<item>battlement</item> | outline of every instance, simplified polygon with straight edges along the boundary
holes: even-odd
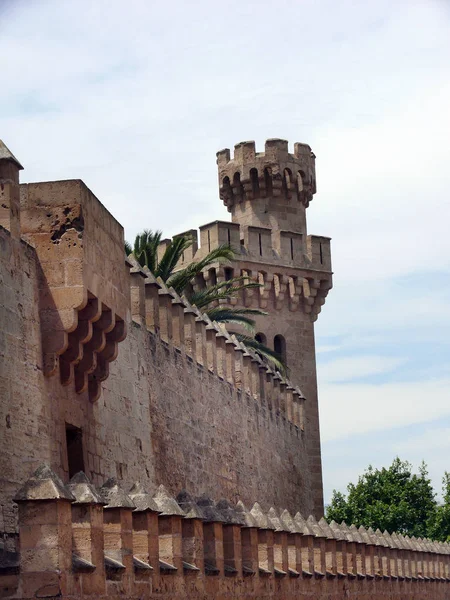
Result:
[[[295,142],[293,155],[288,152],[288,141],[280,139],[268,139],[265,144],[265,152],[257,154],[254,141],[242,142],[235,145],[233,158],[231,160],[230,149],[221,150],[217,154],[217,162],[219,174],[219,185],[220,197],[230,212],[234,213],[236,205],[243,202],[267,198],[279,199],[284,202],[295,206],[295,202],[299,202],[306,208],[316,192],[315,157],[309,145]]]
[[[248,397],[266,405],[269,410],[280,416],[293,426],[299,432],[303,432],[305,427],[304,408],[305,399],[302,391],[265,362],[255,353],[240,342],[222,326],[210,320],[208,316],[198,310],[195,306],[191,306],[186,298],[178,296],[173,289],[168,289],[162,280],[154,278],[150,271],[131,259],[131,304],[133,320],[160,336],[163,341],[171,345]]]
[[[257,306],[262,309],[270,308],[278,311],[286,306],[291,311],[302,309],[315,321],[328,293],[332,286],[332,274],[330,238],[324,236],[306,235],[293,231],[287,231],[223,221],[215,221],[200,227],[200,246],[196,230],[189,230],[189,234],[194,241],[193,246],[186,251],[177,267],[182,268],[194,260],[200,260],[220,245],[229,244],[236,251],[236,258],[228,268],[220,264],[211,266],[203,275],[206,283],[223,281],[227,278],[245,275],[250,279],[263,285],[260,290],[242,291],[239,298],[231,298],[232,303],[247,306]],[[161,256],[167,245],[167,240],[161,243]]]
[[[450,577],[450,544],[342,524],[291,513],[281,507],[264,508],[256,502],[250,510],[240,501],[236,506],[224,500],[215,501],[206,495],[194,497],[182,490],[175,498],[163,485],[150,493],[137,481],[127,493],[118,479],[110,478],[97,490],[83,472],[78,472],[66,486],[45,463],[36,470],[30,478],[16,493],[15,500],[19,507],[20,553],[9,556],[0,576],[3,598],[118,598],[209,599],[221,597],[276,598],[294,599],[312,597],[319,600],[367,597],[376,600],[384,598],[444,600],[448,597]]]

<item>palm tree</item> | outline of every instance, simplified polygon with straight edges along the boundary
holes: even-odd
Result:
[[[199,274],[209,266],[215,263],[227,263],[235,257],[235,252],[230,245],[221,245],[211,251],[201,260],[191,262],[188,266],[178,270],[175,269],[183,254],[193,243],[192,237],[185,235],[177,236],[169,243],[160,260],[158,260],[158,247],[162,238],[162,231],[145,230],[136,236],[133,247],[129,242],[125,242],[125,252],[128,257],[131,253],[142,267],[146,266],[156,278],[160,277],[169,288],[173,288],[180,296],[185,295],[190,303],[207,314],[211,320],[221,323],[232,323],[240,325],[247,329],[249,333],[254,333],[255,322],[251,317],[257,315],[266,315],[267,313],[258,309],[229,307],[222,305],[219,301],[228,301],[242,290],[261,287],[259,283],[251,282],[245,277],[236,277],[229,280],[212,285],[198,291],[193,290],[192,283]],[[281,356],[265,346],[249,335],[235,334],[237,338],[267,361],[271,362],[282,374],[286,374],[286,367]]]

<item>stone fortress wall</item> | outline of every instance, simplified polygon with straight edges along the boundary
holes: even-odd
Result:
[[[174,497],[161,485],[152,495],[138,482],[127,493],[116,479],[111,478],[99,489],[92,485],[84,473],[77,473],[66,486],[49,467],[40,467],[16,493],[15,500],[19,507],[20,539],[21,543],[20,560],[3,566],[0,576],[3,598],[54,598],[203,599],[278,599],[313,598],[319,600],[341,600],[348,598],[375,600],[445,600],[448,596],[450,576],[450,545],[369,530],[309,517],[306,521],[299,512],[293,515],[286,510],[263,510],[257,502],[249,509],[241,501],[234,507],[225,500],[215,502],[205,495],[195,499],[184,490]]]
[[[240,257],[231,268],[263,277],[264,286],[255,297],[240,298],[242,305],[275,308],[271,315],[258,324],[261,333],[284,332],[291,378],[285,380],[229,334],[132,261],[123,259],[123,229],[80,180],[19,185],[20,163],[0,141],[0,440],[0,596],[7,598],[238,598],[415,598],[444,599],[449,578],[448,546],[407,539],[318,522],[323,512],[313,322],[332,282],[327,238],[310,239],[305,232],[293,232],[287,246],[292,258],[282,253],[285,229],[271,229],[272,253],[262,249],[263,227],[255,233],[248,221],[239,228]],[[291,213],[303,228],[304,210],[315,189],[311,151],[296,147],[299,164],[288,155],[284,141],[269,141],[264,156],[254,157],[262,166],[272,161],[248,199],[248,180],[233,175],[229,185],[242,213],[248,200],[256,204],[249,208],[262,219],[268,204],[282,215]],[[237,233],[236,225],[216,223],[201,229],[210,245]],[[296,184],[291,187],[294,165],[302,167]],[[278,178],[282,158],[291,167]],[[219,265],[203,278],[222,276]],[[225,180],[225,200],[233,207]]]
[[[18,185],[19,164],[8,156],[0,160],[0,178],[3,182],[0,235],[1,319],[1,452],[0,525],[4,548],[13,552],[17,547],[17,508],[12,501],[16,488],[41,462],[49,463],[65,482],[76,469],[83,469],[98,486],[111,474],[130,486],[136,479],[151,488],[163,482],[173,493],[183,487],[196,494],[214,490],[231,501],[250,501],[263,496],[268,503],[312,512],[313,502],[306,447],[305,400],[300,388],[283,379],[168,289],[134,265],[125,263],[123,252],[123,229],[79,180]]]
[[[330,238],[307,234],[306,210],[317,190],[315,166],[315,156],[307,144],[294,143],[294,152],[290,154],[287,140],[272,139],[265,142],[264,152],[256,152],[255,141],[243,142],[235,145],[233,157],[228,149],[217,152],[217,159],[220,196],[232,217],[232,222],[218,221],[200,226],[200,240],[195,229],[187,232],[194,240],[192,247],[185,253],[180,267],[202,258],[211,250],[222,244],[229,244],[236,250],[236,258],[231,266],[214,265],[202,274],[194,284],[195,289],[220,282],[235,276],[244,276],[261,284],[261,288],[242,291],[241,297],[230,300],[234,305],[265,310],[269,315],[255,317],[258,336],[264,343],[283,354],[289,368],[289,376],[293,383],[299,386],[307,399],[305,406],[305,420],[308,433],[306,445],[313,497],[313,512],[320,516],[323,510],[323,492],[315,350],[314,325],[332,285]],[[166,248],[168,240],[161,242],[161,253]]]

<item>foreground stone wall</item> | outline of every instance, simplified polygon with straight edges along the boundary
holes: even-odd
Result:
[[[112,473],[129,485],[138,479],[150,487],[161,481],[173,492],[183,486],[196,495],[210,489],[232,501],[263,497],[266,502],[291,508],[295,506],[307,513],[312,509],[308,463],[304,447],[308,433],[302,419],[304,399],[301,394],[223,333],[139,269],[126,269],[132,316],[127,317],[128,337],[120,344],[117,359],[110,364],[109,377],[102,383],[99,399],[91,401],[88,388],[79,392],[73,384],[63,384],[60,373],[45,377],[40,330],[40,284],[43,276],[37,250],[21,240],[13,240],[7,230],[0,228],[1,328],[1,400],[0,437],[2,441],[0,503],[2,546],[10,551],[17,547],[17,508],[11,500],[18,483],[25,479],[30,469],[46,460],[65,482],[69,477],[69,460],[65,427],[76,427],[82,432],[82,465],[97,485]]]
[[[162,485],[152,496],[137,482],[127,494],[116,479],[109,479],[97,490],[82,472],[76,474],[66,486],[48,466],[42,465],[16,493],[15,500],[19,504],[20,555],[10,555],[0,570],[0,583],[3,598],[92,598],[243,599],[295,598],[336,599],[353,598],[358,599],[445,600],[450,594],[450,545],[332,523],[310,517],[305,521],[301,514],[272,508],[266,512],[256,503],[249,511],[242,502],[235,506],[223,500],[216,503],[205,495],[195,499],[183,490],[175,499]]]

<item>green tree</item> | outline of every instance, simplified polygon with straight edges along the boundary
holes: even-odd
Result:
[[[347,486],[348,496],[334,490],[331,503],[327,509],[326,516],[329,521],[353,523],[358,527],[362,525],[366,527],[422,537],[428,537],[429,523],[434,517],[437,505],[434,493],[425,463],[420,466],[418,474],[413,474],[411,465],[405,461],[401,461],[397,456],[389,468],[374,469],[371,465],[359,479],[355,485],[351,483]]]
[[[158,247],[162,238],[162,231],[144,230],[136,236],[133,247],[129,242],[125,242],[125,252],[128,257],[131,253],[142,267],[147,266],[154,276],[163,280],[168,287],[172,288],[180,295],[185,295],[190,302],[209,316],[211,320],[221,323],[231,323],[240,325],[247,329],[249,333],[254,333],[255,322],[252,317],[256,315],[266,315],[267,313],[258,309],[232,307],[223,305],[220,301],[226,301],[238,294],[241,290],[261,287],[259,283],[249,281],[244,277],[236,277],[224,282],[220,282],[199,291],[194,291],[192,284],[198,276],[209,266],[215,263],[227,263],[235,257],[235,251],[228,245],[221,245],[211,251],[199,261],[193,261],[187,266],[181,269],[176,268],[184,252],[193,244],[192,237],[185,235],[178,236],[169,242],[162,256],[158,259]],[[287,375],[287,368],[281,356],[249,335],[235,333],[237,338],[271,364],[283,375]]]
[[[446,541],[450,542],[450,472],[445,472],[442,482],[443,482],[443,503],[437,506],[435,511],[429,520],[428,525],[428,537],[435,540],[442,541]]]

